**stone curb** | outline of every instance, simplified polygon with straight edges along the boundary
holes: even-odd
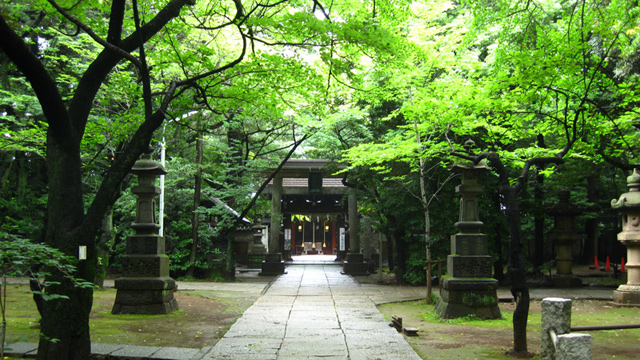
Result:
[[[190,348],[166,347],[137,346],[113,344],[92,344],[92,358],[109,360],[113,359],[130,360],[194,360],[202,360],[205,356],[213,347],[207,346],[200,349]],[[21,358],[35,358],[37,353],[38,344],[34,343],[19,342],[5,345],[5,356],[9,356]]]

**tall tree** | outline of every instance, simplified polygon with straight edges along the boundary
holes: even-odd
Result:
[[[473,120],[453,127],[458,134],[474,134],[481,141],[480,146],[485,151],[475,155],[454,151],[454,155],[477,161],[486,159],[499,177],[509,225],[510,240],[508,274],[511,280],[511,291],[517,301],[514,317],[514,353],[527,353],[526,331],[529,301],[523,252],[525,245],[522,235],[518,193],[524,190],[529,180],[529,172],[532,166],[563,163],[566,156],[592,158],[597,155],[602,136],[624,142],[630,131],[623,115],[634,108],[626,104],[625,83],[634,77],[616,78],[610,68],[609,62],[619,49],[626,47],[623,33],[637,25],[637,15],[622,15],[618,6],[629,9],[630,4],[625,2],[606,4],[588,1],[562,2],[524,2],[470,2],[475,17],[474,40],[491,39],[483,48],[483,67],[478,75],[469,76],[471,97],[464,106],[473,112]],[[539,172],[548,176],[557,167],[551,166]],[[538,146],[537,139],[543,135],[546,148]],[[611,130],[625,128],[625,136],[621,131],[611,137]]]
[[[77,277],[93,280],[96,267],[96,239],[104,214],[113,202],[119,186],[140,154],[147,149],[154,132],[168,116],[185,113],[193,107],[193,99],[206,108],[208,99],[224,95],[219,86],[233,80],[222,75],[251,56],[257,69],[261,64],[290,63],[306,69],[309,77],[317,77],[319,72],[326,71],[326,85],[349,81],[348,73],[363,49],[386,52],[383,40],[391,33],[370,18],[391,19],[392,14],[408,2],[398,1],[388,6],[377,6],[373,12],[369,3],[356,6],[348,1],[324,5],[319,1],[284,1],[273,3],[246,1],[202,3],[191,0],[140,1],[133,0],[66,2],[27,0],[2,4],[0,15],[0,48],[12,64],[11,70],[22,74],[37,98],[46,122],[46,157],[49,183],[46,242],[68,254],[76,254],[79,245],[88,246],[88,259],[77,268]],[[93,116],[101,90],[116,82],[122,73],[133,74],[128,82],[118,83],[131,89],[132,107],[121,111],[140,118],[130,124],[130,136],[105,173],[95,194],[85,202],[82,183],[83,169],[82,149],[89,128],[95,122]],[[56,300],[45,303],[38,359],[85,359],[90,356],[89,317],[92,301],[92,290],[77,288],[58,273],[51,273],[49,280],[59,281],[49,290],[67,296],[69,300]],[[74,59],[79,69],[77,76],[56,77],[34,51],[64,37],[63,33],[83,40],[83,47],[58,60]],[[59,30],[53,38],[32,37],[35,41],[26,41],[23,32],[43,29],[39,23],[34,27],[22,16],[28,12],[49,17],[48,28]],[[315,54],[315,58],[303,59],[302,54]],[[319,67],[310,67],[316,61]]]

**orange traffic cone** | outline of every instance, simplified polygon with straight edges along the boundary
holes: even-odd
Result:
[[[594,265],[595,269],[599,269],[598,259],[596,255],[594,261]]]
[[[609,271],[611,270],[610,261],[609,257],[607,256],[606,260],[605,271]]]
[[[621,262],[621,266],[620,270],[622,274],[623,273],[625,272],[625,260],[626,259],[622,258]]]

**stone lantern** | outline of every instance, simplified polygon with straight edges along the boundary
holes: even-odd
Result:
[[[619,209],[622,214],[622,231],[618,234],[617,238],[627,249],[627,272],[628,278],[626,284],[621,285],[614,291],[613,298],[615,304],[623,306],[640,306],[640,175],[635,168],[633,174],[627,178],[629,191],[621,195],[619,199],[611,201],[612,208]]]
[[[175,282],[169,275],[169,259],[165,254],[165,238],[158,233],[160,227],[157,222],[155,197],[159,195],[161,190],[155,186],[156,177],[167,173],[161,164],[152,160],[150,155],[145,154],[132,166],[131,173],[138,175],[138,185],[132,188],[132,192],[137,196],[135,221],[130,225],[137,233],[128,237],[126,241],[126,253],[122,259],[123,269],[123,277],[115,281],[115,287],[117,291],[115,302],[112,310],[112,314],[166,314],[178,309],[177,303],[174,297]]]
[[[573,204],[569,201],[571,193],[567,190],[560,190],[558,194],[559,202],[547,211],[550,215],[554,216],[555,222],[554,228],[550,235],[551,239],[555,245],[556,255],[556,275],[553,279],[554,287],[579,287],[583,284],[580,279],[572,273],[573,254],[572,254],[573,244],[577,242],[580,238],[575,229],[575,218],[582,212],[577,205]]]
[[[447,276],[443,279],[441,298],[436,307],[436,311],[443,319],[457,318],[471,315],[475,315],[483,319],[491,319],[502,318],[498,305],[497,289],[498,281],[492,278],[492,260],[488,253],[488,242],[485,234],[480,233],[480,229],[483,225],[479,218],[478,203],[478,197],[482,192],[482,187],[478,182],[478,177],[489,168],[483,161],[476,165],[469,163],[457,163],[452,166],[451,171],[462,175],[461,184],[456,187],[456,191],[461,194],[459,220],[455,225],[459,232],[451,236],[451,254],[447,259]]]

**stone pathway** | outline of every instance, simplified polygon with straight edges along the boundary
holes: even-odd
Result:
[[[262,360],[275,359],[284,360],[321,358],[326,359],[400,359],[404,360],[420,358],[397,331],[389,326],[388,322],[376,308],[374,303],[360,286],[350,276],[342,275],[340,266],[330,265],[287,266],[287,273],[277,278],[260,298],[242,316],[204,358],[209,359],[223,359]]]

